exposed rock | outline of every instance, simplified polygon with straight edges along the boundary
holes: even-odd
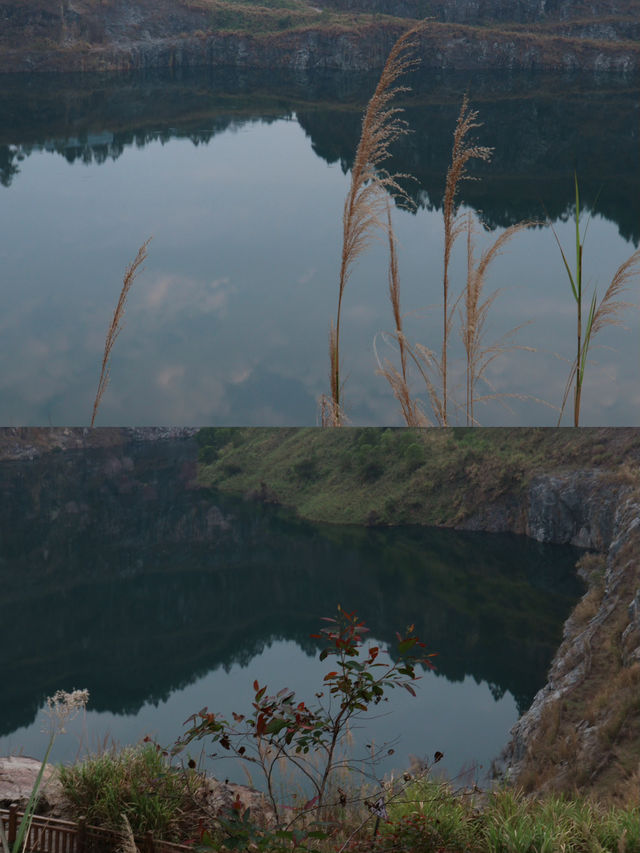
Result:
[[[197,428],[181,427],[98,428],[78,427],[45,428],[38,427],[0,427],[0,460],[12,460],[35,459],[46,453],[67,450],[121,446],[130,442],[175,440],[192,438],[197,432]]]
[[[28,801],[41,768],[41,762],[32,758],[21,756],[11,756],[7,757],[0,757],[0,807],[7,808],[14,803],[23,808]],[[44,770],[41,801],[45,800],[51,787],[49,783],[54,772],[54,768],[49,765]]]
[[[422,65],[431,68],[471,69],[480,68],[573,68],[630,72],[640,66],[637,14],[630,0],[621,0],[613,5],[586,4],[580,7],[568,0],[446,0],[332,0],[321,4],[348,14],[335,25],[316,25],[317,6],[312,2],[301,26],[280,31],[277,22],[261,33],[217,29],[205,8],[163,0],[112,0],[107,4],[55,3],[39,5],[33,0],[29,6],[17,0],[0,0],[0,72],[29,71],[95,71],[204,66],[253,68],[334,69],[356,71],[382,68],[394,39],[407,27],[397,20],[434,19],[421,39]],[[372,21],[371,12],[394,16]],[[363,15],[354,22],[353,12]]]
[[[584,470],[561,474],[543,474],[533,477],[527,488],[520,492],[505,494],[494,502],[485,504],[455,525],[460,529],[494,532],[511,532],[526,535],[539,541],[560,544],[570,544],[580,547],[606,551],[613,541],[616,511],[622,497],[629,491],[629,485],[623,481],[617,481],[607,472]]]
[[[613,535],[615,514],[621,495],[628,487],[612,482],[610,476],[596,471],[579,471],[567,476],[552,476],[546,475],[534,478],[530,485],[527,498],[527,513],[526,534],[538,541],[568,544],[605,551],[609,546]]]
[[[220,781],[212,777],[205,777],[199,793],[203,800],[203,804],[207,812],[215,817],[229,813],[236,809],[242,814],[249,808],[253,820],[260,826],[272,826],[276,824],[276,817],[272,807],[263,793],[251,787],[237,784],[226,781]]]
[[[630,496],[628,488],[619,489],[617,497],[605,485],[588,476],[583,481],[585,498],[580,512],[580,501],[574,502],[576,481],[570,488],[553,478],[554,483],[547,482],[545,490],[540,482],[535,488],[537,514],[534,529],[541,536],[556,536],[562,541],[584,540],[608,553],[601,600],[594,615],[584,624],[573,613],[565,625],[563,641],[553,661],[547,683],[537,694],[530,708],[511,730],[511,740],[494,766],[495,774],[517,781],[536,758],[534,747],[536,740],[544,736],[544,715],[556,708],[591,677],[592,658],[601,629],[610,623],[623,626],[614,633],[621,647],[622,668],[629,668],[640,663],[640,542],[640,504],[637,494]],[[605,706],[595,723],[579,720],[573,730],[573,766],[595,766],[588,780],[592,784],[610,762],[612,755],[610,750],[603,755],[600,731],[610,720]],[[549,788],[561,788],[570,769],[569,762],[558,761],[554,773],[549,775],[544,785]],[[602,499],[602,515],[598,514],[597,495]],[[629,602],[628,589],[636,591]]]

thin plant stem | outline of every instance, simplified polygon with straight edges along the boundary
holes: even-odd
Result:
[[[108,384],[110,376],[109,362],[114,344],[122,328],[122,319],[124,314],[127,296],[135,278],[147,256],[147,247],[152,238],[148,238],[146,242],[141,245],[135,259],[126,269],[120,294],[107,334],[98,387],[93,406],[90,426],[93,428],[100,403]]]

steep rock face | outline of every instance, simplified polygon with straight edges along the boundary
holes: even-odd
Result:
[[[572,545],[604,551],[612,541],[616,511],[622,496],[628,491],[628,486],[615,480],[607,473],[586,470],[562,474],[542,474],[534,477],[522,494],[507,494],[494,503],[485,505],[456,525],[461,529],[524,534],[538,541]]]
[[[424,67],[449,69],[502,68],[571,68],[631,71],[639,67],[638,22],[638,0],[622,0],[605,8],[598,5],[572,4],[565,0],[454,0],[332,0],[316,5],[312,2],[297,28],[280,29],[276,21],[260,32],[220,29],[207,8],[165,0],[110,0],[109,4],[66,0],[31,0],[28,5],[14,0],[0,0],[0,72],[33,71],[91,71],[189,67],[201,65],[218,67],[364,70],[381,69],[391,45],[405,26],[388,18],[372,19],[376,12],[412,20],[428,17],[432,22],[422,38],[422,59]],[[324,6],[347,15],[333,23],[324,22],[320,15]]]
[[[114,44],[75,44],[54,49],[4,50],[0,53],[0,73],[34,71],[125,71],[156,68],[180,68],[197,66],[278,69],[328,69],[344,71],[368,71],[381,68],[401,28],[368,26],[355,31],[338,32],[309,29],[265,37],[236,33],[216,33],[168,38],[151,38]],[[442,25],[430,29],[422,36],[419,54],[424,68],[463,70],[488,69],[519,69],[530,70],[557,69],[631,73],[640,67],[640,45],[626,41],[621,44],[559,37],[544,37],[514,31],[497,34],[493,31],[460,25]]]
[[[581,547],[605,551],[612,540],[614,532],[616,512],[624,487],[611,482],[611,478],[598,472],[581,471],[568,476],[542,476],[534,478],[528,489],[525,533],[538,541],[572,544]]]
[[[572,788],[578,783],[585,787],[594,786],[607,774],[608,784],[622,785],[640,770],[625,765],[615,747],[626,740],[634,741],[636,722],[632,707],[621,714],[616,702],[602,687],[602,663],[594,662],[603,656],[600,647],[611,643],[617,650],[615,664],[606,670],[612,682],[637,691],[640,669],[640,495],[628,486],[617,484],[592,472],[582,472],[564,477],[540,477],[533,481],[524,501],[525,530],[528,534],[541,541],[570,542],[606,553],[606,568],[602,582],[602,591],[594,613],[585,621],[578,606],[565,625],[563,640],[551,666],[547,684],[538,692],[531,706],[512,730],[512,738],[495,766],[496,773],[521,783],[526,779],[544,778],[543,789]],[[557,757],[547,758],[543,773],[541,769],[541,753],[547,749],[553,757],[555,742],[562,740],[572,742],[568,756],[558,745]],[[583,606],[596,589],[585,595]],[[613,743],[611,732],[616,729]]]

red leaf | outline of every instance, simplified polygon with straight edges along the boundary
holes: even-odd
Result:
[[[253,684],[253,688],[256,693],[259,689],[259,684],[257,680],[254,680]]]

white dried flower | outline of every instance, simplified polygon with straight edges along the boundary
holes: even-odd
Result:
[[[52,734],[65,733],[65,724],[76,717],[87,705],[89,698],[89,693],[87,689],[81,690],[74,690],[70,692],[59,690],[52,696],[46,699],[46,707],[44,711],[49,720],[49,729]]]

